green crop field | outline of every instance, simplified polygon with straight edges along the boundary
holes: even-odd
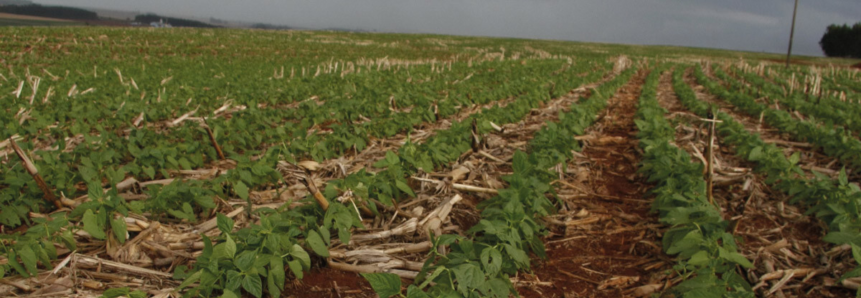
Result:
[[[755,297],[759,296],[830,297],[851,295],[861,285],[861,191],[857,183],[861,174],[861,77],[854,60],[799,57],[786,69],[779,55],[706,49],[429,35],[173,28],[1,27],[0,41],[0,296],[219,297],[582,297]]]

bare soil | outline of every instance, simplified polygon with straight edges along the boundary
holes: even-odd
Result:
[[[642,70],[614,96],[609,101],[608,108],[600,114],[599,121],[587,131],[582,156],[571,161],[559,187],[559,195],[568,210],[551,227],[554,234],[546,239],[548,260],[534,259],[535,265],[534,270],[535,280],[549,284],[536,284],[518,289],[524,297],[616,297],[629,296],[631,288],[660,281],[662,277],[661,270],[669,266],[660,248],[660,225],[656,216],[650,213],[650,201],[645,199],[645,192],[650,188],[636,176],[640,155],[637,151],[636,127],[633,121],[639,97],[647,72]]]

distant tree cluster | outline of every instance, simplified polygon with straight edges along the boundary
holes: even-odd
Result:
[[[193,27],[208,28],[212,28],[219,27],[213,25],[198,21],[191,20],[178,18],[174,18],[161,16],[154,14],[144,14],[135,16],[135,21],[138,22],[148,24],[154,22],[158,22],[163,21],[175,27]]]
[[[819,43],[826,56],[833,57],[861,58],[861,22],[859,22],[850,27],[848,24],[840,25],[833,24],[828,27],[826,32],[823,36]]]
[[[69,7],[57,6],[44,6],[36,4],[29,5],[12,5],[0,6],[0,12],[14,14],[34,16],[63,19],[84,20],[98,20],[98,15],[94,12],[82,9]]]

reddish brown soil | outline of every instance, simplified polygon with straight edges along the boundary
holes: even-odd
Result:
[[[356,273],[342,271],[333,269],[329,267],[312,268],[310,272],[306,272],[302,280],[292,280],[292,284],[288,284],[282,296],[291,297],[337,297],[341,298],[354,297],[377,297],[368,282],[360,275]],[[412,281],[403,281],[407,284]]]
[[[639,158],[635,136],[636,128],[633,121],[639,96],[647,73],[641,71],[611,99],[608,107],[599,118],[599,122],[588,133],[598,138],[615,137],[622,141],[589,145],[581,152],[592,162],[583,168],[569,163],[569,172],[587,169],[595,180],[591,181],[589,192],[595,195],[566,200],[567,205],[575,212],[582,208],[601,218],[597,222],[587,226],[569,227],[567,232],[554,230],[558,235],[546,238],[548,260],[534,259],[535,265],[533,270],[538,281],[549,283],[518,287],[520,294],[527,297],[625,297],[629,288],[651,283],[650,273],[658,270],[644,270],[645,265],[661,261],[655,256],[661,256],[660,239],[655,231],[657,220],[655,215],[649,213],[650,202],[643,199],[648,186],[635,179]],[[615,277],[627,278],[630,282],[600,290],[598,285]],[[575,177],[564,177],[569,181],[575,181]]]

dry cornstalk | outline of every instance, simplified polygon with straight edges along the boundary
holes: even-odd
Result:
[[[149,275],[157,276],[165,278],[172,278],[171,274],[139,267],[102,259],[97,257],[89,256],[75,253],[73,258],[77,266],[78,265],[89,267],[102,267],[100,268],[108,267],[120,271],[144,276]]]
[[[305,185],[309,191],[324,211],[328,210],[329,204],[327,200],[322,194],[312,180],[308,178],[302,178],[301,180]]]
[[[417,227],[418,221],[416,218],[413,218],[392,229],[382,231],[374,233],[368,234],[355,234],[350,237],[350,242],[354,244],[358,242],[370,241],[372,240],[388,238],[393,236],[397,236],[409,234],[415,232]]]
[[[192,115],[196,113],[198,109],[197,108],[193,110],[184,114],[178,118],[174,120],[169,123],[169,126],[175,126],[179,124],[184,121]]]
[[[10,138],[9,141],[13,149],[18,156],[22,161],[23,166],[34,179],[41,190],[43,191],[45,200],[57,207],[58,209],[63,207],[60,201],[47,185],[44,180],[39,174],[37,169],[30,159],[28,158],[26,154],[17,144],[14,139]]]
[[[470,185],[453,183],[452,186],[453,189],[461,191],[472,192],[486,193],[493,194],[498,194],[498,190],[496,189],[484,188]]]
[[[360,273],[390,273],[395,274],[402,278],[409,279],[415,279],[420,272],[416,271],[393,269],[382,268],[377,266],[371,265],[352,265],[341,263],[331,261],[333,260],[328,260],[328,265],[334,269],[351,272]]]
[[[714,143],[715,129],[717,118],[717,113],[713,111],[713,117],[710,122],[709,132],[708,139],[709,137],[708,146],[708,158],[707,169],[708,173],[707,180],[707,193],[710,204],[714,205],[714,198],[713,194],[714,182],[713,180],[714,176]]]
[[[487,152],[483,150],[479,150],[481,151],[477,152],[481,155],[486,157],[494,161],[501,163],[505,163],[505,161],[494,156]]]
[[[422,220],[418,222],[418,226],[421,227],[421,233],[426,233],[430,230],[436,234],[440,234],[441,230],[440,231],[441,224],[445,221],[452,209],[455,204],[462,200],[462,197],[460,195],[456,195],[451,198],[432,211]]]
[[[226,160],[221,148],[218,144],[216,140],[213,132],[206,121],[206,118],[203,118],[204,125],[204,129],[205,129],[214,148],[215,148],[218,155],[221,160]]]

